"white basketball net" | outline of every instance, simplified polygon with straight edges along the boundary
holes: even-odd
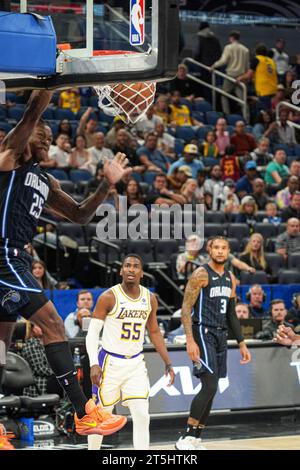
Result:
[[[140,89],[136,89],[136,83],[121,84],[98,86],[93,87],[99,98],[98,105],[106,114],[115,116],[119,115],[124,116],[124,121],[128,122],[135,123],[144,117],[146,112],[152,104],[154,100],[156,89],[156,83],[152,82],[147,83],[145,82],[141,84]]]

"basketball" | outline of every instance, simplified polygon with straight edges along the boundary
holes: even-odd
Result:
[[[141,83],[120,83],[113,87],[112,86],[113,90],[111,95],[115,103],[121,107],[125,113],[134,114],[141,114],[145,112],[152,103],[154,98],[155,92],[155,83],[139,82]]]

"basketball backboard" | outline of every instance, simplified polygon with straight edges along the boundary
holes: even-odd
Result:
[[[59,52],[56,62],[56,75],[39,77],[31,74],[5,72],[0,70],[0,79],[4,81],[7,88],[57,88],[75,85],[80,86],[122,82],[127,81],[133,82],[171,78],[176,74],[178,59],[179,13],[179,0],[40,0],[16,0],[11,3],[11,12],[34,13],[45,16],[51,15],[56,34]]]

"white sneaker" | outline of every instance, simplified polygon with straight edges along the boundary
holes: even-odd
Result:
[[[178,450],[197,450],[196,443],[197,443],[197,439],[195,437],[191,436],[187,436],[183,437],[180,437],[178,441],[175,444],[175,448]]]
[[[206,450],[208,449],[204,446],[200,444],[202,444],[202,439],[200,438],[196,438],[196,443],[195,441],[194,445],[197,450]]]

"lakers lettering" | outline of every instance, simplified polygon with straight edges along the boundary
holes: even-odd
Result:
[[[146,320],[148,316],[148,312],[144,310],[129,310],[124,307],[122,307],[119,313],[116,317],[116,319],[133,318],[139,318],[145,320]]]

